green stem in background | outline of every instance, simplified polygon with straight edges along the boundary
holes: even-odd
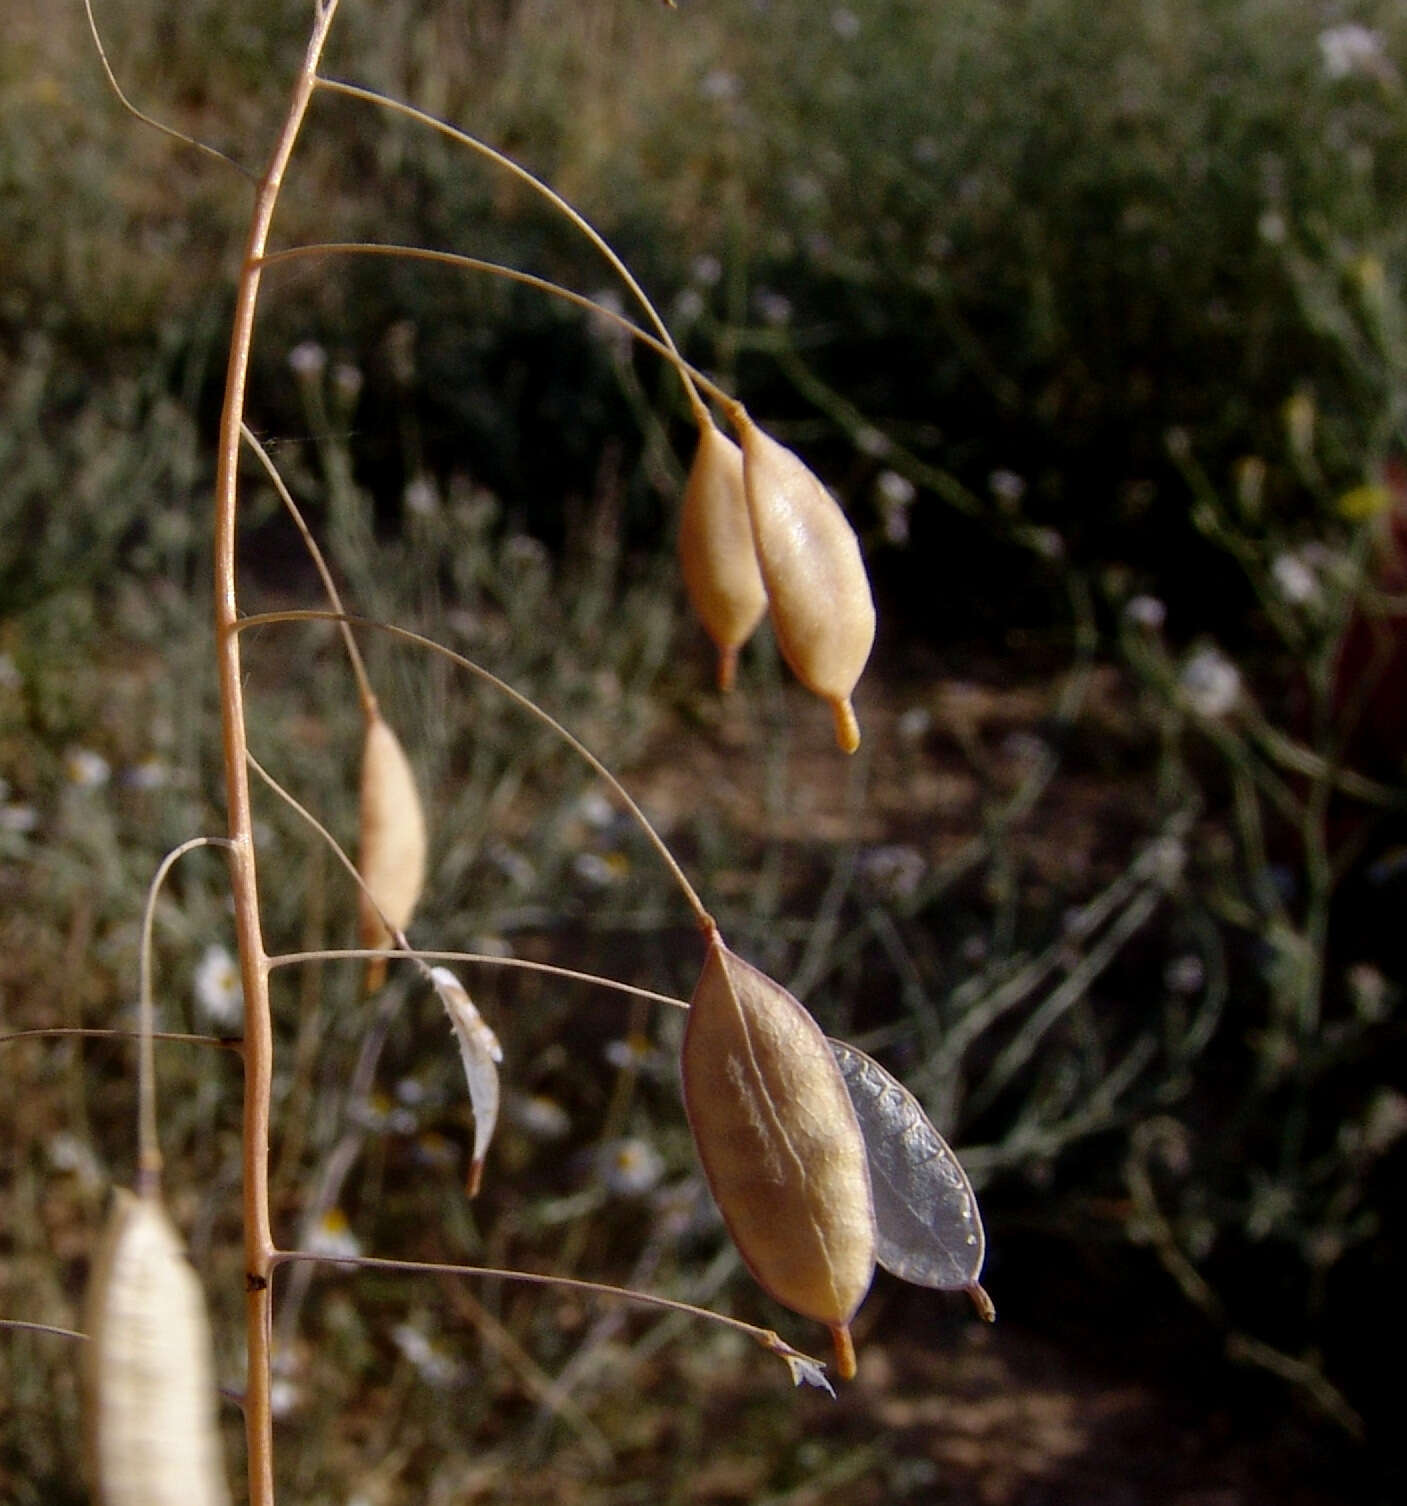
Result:
[[[698,894],[642,809],[607,766],[565,727],[533,701],[481,665],[426,636],[397,625],[322,610],[300,609],[256,614],[238,620],[237,630],[299,622],[345,622],[352,626],[375,629],[439,655],[488,684],[557,735],[605,781],[643,831],[678,885],[698,924],[706,934],[718,929]]]
[[[333,93],[378,105],[438,132],[508,172],[543,198],[587,237],[621,279],[639,303],[667,349],[680,375],[696,423],[701,427],[711,421],[704,404],[665,324],[642,287],[604,237],[569,203],[547,184],[497,149],[467,133],[405,103],[365,88],[319,76],[318,86]]]
[[[268,1186],[273,1047],[267,962],[262,941],[255,846],[249,784],[236,585],[238,467],[252,343],[262,272],[261,264],[284,177],[313,94],[319,63],[339,0],[316,0],[312,29],[282,125],[256,193],[237,286],[218,446],[214,528],[215,642],[222,717],[222,739],[233,896],[245,1007],[244,1086],[242,1145],[247,1374],[244,1408],[250,1506],[272,1506],[275,1501],[270,1357],[273,1251]]]

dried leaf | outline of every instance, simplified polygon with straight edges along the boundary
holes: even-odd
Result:
[[[981,1309],[985,1294],[976,1283],[985,1258],[985,1237],[975,1196],[964,1170],[917,1100],[901,1083],[865,1053],[838,1041],[829,1042],[848,1089],[865,1140],[875,1208],[878,1263],[893,1274],[915,1284],[945,1290],[968,1290]]]
[[[502,1047],[455,975],[443,966],[430,969],[431,981],[450,1018],[461,1052],[475,1123],[475,1136],[467,1189],[472,1198],[479,1189],[486,1155],[496,1127],[500,1098],[497,1066],[502,1060]]]

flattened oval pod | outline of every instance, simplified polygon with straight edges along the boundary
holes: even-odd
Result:
[[[848,1380],[856,1371],[849,1324],[871,1284],[875,1260],[875,1225],[864,1143],[845,1084],[823,1034],[803,1006],[785,989],[731,952],[714,930],[689,1012],[681,1061],[685,1105],[698,1154],[712,1193],[740,1253],[757,1281],[784,1306],[829,1326],[835,1341],[838,1373]]]
[[[424,815],[411,767],[397,737],[377,711],[367,718],[361,774],[358,870],[377,904],[371,904],[364,892],[359,897],[359,936],[361,947],[376,948],[387,946],[392,939],[377,907],[396,928],[404,930],[412,916],[424,884],[427,844]],[[386,960],[376,958],[367,965],[367,990],[374,991],[385,980]]]
[[[868,659],[875,633],[875,612],[869,582],[856,537],[837,502],[798,456],[763,432],[740,407],[730,414],[737,429],[744,461],[745,491],[759,564],[780,650],[801,683],[830,703],[835,719],[837,743],[845,752],[854,752],[861,740],[850,697]]]
[[[767,607],[767,597],[755,552],[744,487],[742,450],[709,419],[700,425],[698,443],[682,501],[679,538],[681,572],[692,607],[719,651],[718,686],[724,692],[732,687],[739,650],[755,630]]]
[[[159,1200],[119,1190],[90,1275],[85,1326],[90,1337],[84,1353],[85,1449],[95,1496],[104,1506],[227,1506],[229,1496],[221,1459],[210,1338],[203,1293]]]
[[[973,1189],[962,1167],[913,1094],[867,1054],[834,1039],[829,1043],[848,1089],[865,1142],[875,1210],[878,1264],[905,1281],[935,1289],[968,1291],[988,1322],[996,1315],[978,1281],[985,1257],[985,1235]]]

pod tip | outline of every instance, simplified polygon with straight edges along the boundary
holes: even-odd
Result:
[[[734,646],[720,646],[717,671],[717,687],[720,692],[726,693],[732,690],[734,684],[738,659],[738,649]]]
[[[837,1375],[843,1380],[853,1380],[857,1373],[857,1360],[852,1336],[848,1325],[844,1324],[830,1327],[834,1344]]]
[[[975,1282],[965,1289],[983,1321],[990,1323],[996,1321],[996,1311],[995,1306],[990,1296],[980,1284]]]
[[[848,697],[836,697],[831,700],[837,744],[844,753],[853,754],[859,747],[861,740],[860,728],[851,703]]]

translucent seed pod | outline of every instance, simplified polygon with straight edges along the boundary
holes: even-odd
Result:
[[[229,1496],[221,1458],[211,1346],[203,1292],[183,1253],[180,1240],[156,1196],[137,1197],[119,1189],[94,1263],[88,1286],[86,1323],[89,1339],[84,1355],[85,1449],[95,1497],[104,1506],[228,1506]]]
[[[732,687],[739,650],[755,630],[767,607],[767,597],[755,552],[744,487],[742,451],[707,418],[700,426],[698,443],[682,501],[679,537],[680,564],[685,587],[694,610],[718,650],[718,686],[724,692]]]
[[[780,650],[801,683],[830,703],[835,719],[837,743],[845,752],[854,752],[861,738],[850,697],[868,659],[875,633],[875,612],[869,582],[856,537],[837,502],[798,456],[763,432],[738,405],[731,412],[743,453],[745,490],[756,551]]]
[[[401,931],[408,925],[424,885],[427,845],[424,815],[411,766],[395,734],[378,712],[372,712],[367,721],[361,774],[358,870],[375,902],[374,906],[363,892],[359,901],[359,939],[364,948],[386,947],[393,938],[382,918]],[[368,963],[367,988],[371,992],[383,983],[387,966],[382,958]]]
[[[865,1146],[845,1083],[824,1036],[805,1008],[781,986],[731,952],[714,930],[688,1016],[681,1061],[685,1105],[698,1154],[712,1193],[736,1246],[755,1278],[772,1296],[795,1312],[827,1324],[834,1336],[838,1373],[848,1380],[856,1371],[849,1326],[872,1281],[876,1256],[876,1230]]]

